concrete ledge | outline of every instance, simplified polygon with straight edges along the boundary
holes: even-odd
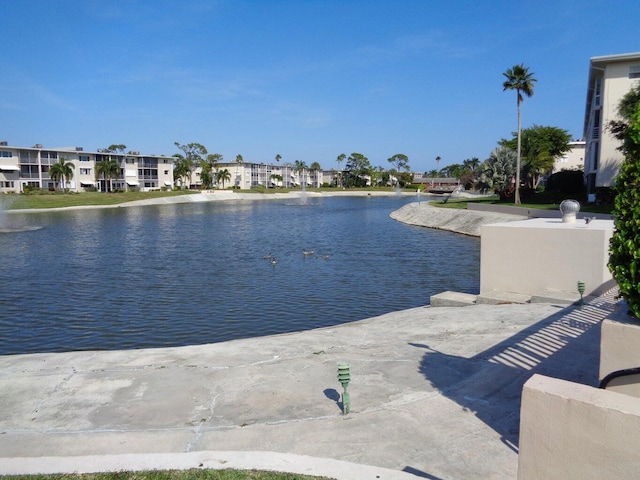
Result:
[[[536,292],[531,296],[531,303],[549,303],[566,305],[570,305],[580,301],[580,297],[579,293],[558,291],[556,290],[544,290],[546,291]]]
[[[588,226],[584,222],[564,223],[559,219],[533,219],[527,220],[482,226],[480,291],[509,291],[532,295],[537,292],[553,290],[577,293],[577,282],[582,281],[585,285],[585,295],[599,295],[603,285],[611,281],[612,277],[607,265],[609,257],[608,251],[609,241],[613,233],[613,222],[609,220],[594,220]]]
[[[616,311],[603,321],[601,327],[600,362],[599,375],[600,381],[609,374],[624,369],[640,367],[640,354],[638,350],[640,343],[640,320],[627,314],[627,305],[621,301]],[[640,384],[635,382],[638,377],[634,376],[610,383],[607,389],[635,397],[640,399]]]
[[[433,307],[461,307],[475,305],[476,303],[476,295],[469,294],[450,291],[446,291],[430,297],[430,305]]]
[[[477,304],[485,304],[494,305],[515,303],[516,304],[522,304],[529,303],[532,297],[524,294],[500,291],[489,291],[487,292],[482,292],[477,298]]]
[[[536,374],[524,384],[522,398],[518,466],[518,480],[547,478],[570,479],[608,479],[625,480],[637,479],[640,471],[640,457],[637,452],[640,441],[640,404],[635,397]]]

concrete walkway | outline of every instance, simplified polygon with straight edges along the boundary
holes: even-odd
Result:
[[[535,372],[591,385],[597,384],[599,323],[616,305],[612,292],[600,298],[591,298],[583,309],[546,304],[479,305],[461,308],[415,308],[340,326],[291,334],[188,347],[122,351],[0,356],[0,474],[203,466],[213,468],[269,468],[352,480],[409,478],[452,479],[511,479],[516,478],[521,385]],[[351,364],[351,414],[342,415],[336,369],[338,361]]]

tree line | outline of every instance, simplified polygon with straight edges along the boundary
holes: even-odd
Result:
[[[528,67],[521,64],[504,71],[503,91],[516,91],[517,119],[517,131],[512,133],[512,138],[500,140],[497,146],[483,163],[476,157],[423,173],[427,177],[449,177],[458,179],[466,188],[494,192],[505,198],[513,197],[516,204],[520,203],[520,188],[522,184],[533,191],[538,187],[543,176],[551,172],[556,159],[570,149],[570,134],[565,130],[557,127],[535,125],[523,130],[521,126],[521,105],[525,97],[532,97],[536,81]],[[413,179],[407,155],[399,153],[387,158],[392,168],[374,167],[365,155],[354,152],[347,156],[343,153],[337,156],[336,161],[339,167],[344,163],[344,168],[339,168],[333,180],[335,186],[346,188],[372,185],[403,186],[412,183]],[[216,153],[209,154],[207,148],[200,143],[174,144],[181,152],[174,154],[174,179],[180,182],[182,189],[189,185],[194,170],[201,168],[200,178],[204,189],[210,189],[215,184],[219,184],[224,188],[233,178],[228,168],[217,167],[223,160],[222,154]],[[96,179],[103,178],[108,191],[112,190],[112,182],[120,175],[120,167],[117,160],[108,154],[103,160],[96,163]],[[63,185],[73,178],[73,165],[62,158],[49,169],[51,179]],[[291,166],[294,172],[305,176],[307,172],[316,173],[323,170],[317,161],[308,166],[304,161],[296,160]],[[114,144],[101,151],[108,153],[124,154],[126,145]],[[269,179],[277,186],[285,180],[275,172]],[[235,158],[237,180],[239,167],[245,161],[239,153]],[[277,164],[283,159],[278,153],[274,158]],[[435,158],[438,166],[441,160],[439,156]]]

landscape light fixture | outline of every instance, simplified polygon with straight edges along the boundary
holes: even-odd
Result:
[[[347,388],[351,378],[349,364],[345,363],[338,363],[338,380],[341,384],[343,388],[342,400],[343,410],[343,414],[348,414],[350,410],[350,397]]]
[[[578,292],[580,295],[580,306],[582,307],[584,305],[583,296],[585,292],[585,283],[581,281],[578,281],[577,284],[577,288]]]

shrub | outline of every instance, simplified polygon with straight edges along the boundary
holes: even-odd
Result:
[[[616,194],[614,205],[615,223],[615,230],[610,242],[610,249],[609,268],[618,285],[621,294],[629,308],[629,313],[636,317],[640,318],[640,237],[639,233],[640,219],[640,191],[637,187],[640,183],[640,101],[623,132],[623,145],[620,149],[626,154],[614,187]]]
[[[561,194],[576,195],[582,194],[584,191],[584,176],[582,170],[565,170],[552,174],[547,181],[547,190]]]
[[[595,192],[596,200],[596,205],[613,205],[615,200],[616,192],[614,188],[608,187],[597,187]]]

